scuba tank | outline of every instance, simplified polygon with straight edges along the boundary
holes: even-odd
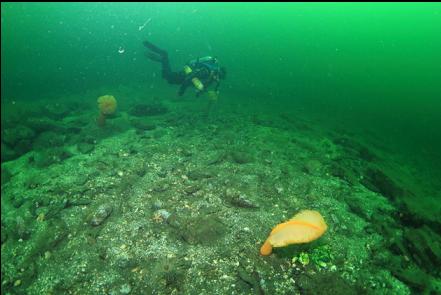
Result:
[[[196,77],[193,77],[191,80],[195,88],[199,91],[203,91],[204,87],[203,83]],[[184,68],[184,72],[187,76],[188,75],[192,73],[192,69],[187,65],[185,65]]]

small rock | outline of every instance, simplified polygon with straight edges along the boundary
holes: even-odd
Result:
[[[219,164],[224,161],[227,157],[227,153],[218,153],[210,158],[207,163],[208,165],[212,165]]]
[[[95,146],[94,145],[89,143],[81,142],[82,143],[78,143],[77,147],[78,151],[84,154],[87,154],[93,151]]]
[[[9,236],[9,234],[5,231],[7,230],[3,228],[3,227],[2,225],[0,233],[1,235],[1,244],[5,243],[7,240]]]
[[[38,149],[43,150],[49,148],[62,146],[65,142],[66,140],[66,136],[57,133],[52,131],[48,131],[42,133],[38,135],[34,141],[32,146],[34,149]]]
[[[21,154],[19,154],[12,148],[2,142],[1,145],[1,162],[5,162],[16,158]],[[2,182],[3,184],[3,181]]]
[[[125,284],[121,286],[120,291],[121,294],[127,294],[131,293],[131,286],[129,284]]]
[[[26,124],[29,128],[33,129],[36,133],[41,133],[47,131],[51,131],[56,130],[61,128],[60,124],[55,121],[50,119],[46,117],[41,118],[41,117],[35,118],[37,117],[32,117],[27,119]]]
[[[152,104],[138,104],[134,106],[130,109],[128,113],[133,116],[141,117],[146,116],[151,116],[160,115],[164,114],[168,112],[168,109],[163,105],[159,103],[154,103]]]
[[[192,245],[201,244],[207,245],[211,245],[215,244],[217,240],[221,239],[225,234],[226,230],[225,226],[218,217],[214,216],[201,216],[189,221],[185,226],[180,225],[179,232],[183,240],[188,243]]]
[[[98,226],[102,224],[110,215],[111,214],[113,209],[111,205],[109,204],[101,204],[94,213],[91,218],[90,223],[93,226]]]
[[[49,259],[52,255],[50,251],[46,251],[44,254],[44,258],[47,259]]]
[[[40,168],[45,168],[53,164],[62,162],[63,161],[72,156],[72,154],[67,150],[63,148],[51,148],[53,149],[48,149],[43,151],[35,152],[32,158],[30,158],[30,162]]]
[[[62,104],[58,103],[48,103],[43,109],[44,114],[48,117],[52,119],[58,120],[63,118],[67,116],[72,110],[69,106],[63,103]]]
[[[361,182],[366,188],[372,191],[380,193],[384,196],[392,200],[400,197],[404,194],[404,190],[400,187],[387,175],[378,169],[368,168]]]
[[[199,186],[193,185],[194,186],[189,186],[185,188],[184,187],[184,192],[188,195],[193,195],[201,189]]]
[[[3,185],[8,182],[12,178],[12,174],[9,169],[8,169],[2,165],[1,170],[1,184]],[[3,154],[3,150],[2,148],[2,152]]]
[[[155,192],[163,192],[167,191],[170,187],[170,185],[168,183],[164,182],[162,183],[160,183],[155,186],[152,190]]]
[[[316,174],[320,172],[322,168],[322,166],[321,162],[315,159],[310,159],[305,163],[303,167],[303,171],[307,173],[312,175]]]
[[[146,131],[148,131],[156,129],[156,125],[150,122],[138,119],[137,121],[136,119],[130,121],[133,127],[134,127],[139,130]]]
[[[233,151],[231,154],[231,156],[234,162],[238,164],[244,164],[249,163],[253,161],[252,157],[247,153],[238,151]]]
[[[33,130],[25,126],[18,126],[14,128],[9,128],[2,131],[2,141],[12,147],[14,147],[19,141],[24,140],[30,140],[34,138],[36,134]]]
[[[242,208],[258,208],[258,206],[253,203],[242,195],[238,196],[234,196],[230,198],[230,203],[234,206]]]
[[[129,269],[133,268],[136,264],[136,261],[131,257],[127,254],[125,253],[121,255],[116,259],[116,265],[122,269]]]
[[[152,209],[157,210],[161,209],[163,205],[163,203],[159,200],[157,200],[153,203],[152,208]]]
[[[188,175],[187,175],[190,180],[199,180],[205,178],[210,178],[213,176],[207,171],[205,171],[201,169],[197,170],[194,170],[189,172]]]

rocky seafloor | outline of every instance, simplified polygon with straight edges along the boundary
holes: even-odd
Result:
[[[435,202],[440,181],[435,177],[421,185],[417,166],[403,160],[374,137],[361,136],[351,131],[329,128],[299,111],[281,113],[210,111],[197,98],[180,101],[167,99],[119,100],[118,111],[103,127],[96,126],[96,94],[89,94],[82,100],[75,97],[54,101],[19,103],[6,102],[2,107],[1,254],[1,290],[3,294],[441,294],[441,235],[440,205]],[[324,216],[329,228],[323,237],[313,243],[277,249],[268,257],[259,256],[259,249],[271,229],[303,209],[317,210]]]

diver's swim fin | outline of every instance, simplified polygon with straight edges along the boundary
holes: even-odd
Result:
[[[146,40],[143,43],[144,46],[150,50],[162,56],[167,55],[167,53],[166,51],[159,48],[157,46]]]
[[[163,61],[163,57],[160,55],[153,53],[149,52],[145,54],[147,58],[148,58],[154,61],[161,62]]]

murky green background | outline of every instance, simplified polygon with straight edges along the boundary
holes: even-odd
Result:
[[[441,155],[441,3],[6,3],[1,4],[2,265],[2,294],[171,294],[175,293],[202,294],[283,294],[299,293],[348,294],[439,294],[441,286],[439,266],[441,259]],[[142,42],[147,39],[168,51],[173,69],[179,71],[188,60],[207,55],[216,56],[227,70],[227,79],[221,83],[218,101],[196,96],[191,88],[179,99],[176,86],[162,80],[160,65],[146,58]],[[266,259],[257,252],[272,228],[305,207],[322,213],[330,229],[316,244],[296,245],[280,249]],[[96,98],[107,94],[116,96],[118,106],[115,115],[99,113]],[[295,259],[306,256],[308,263]]]
[[[241,100],[253,101],[255,106],[273,110],[301,108],[341,122],[348,126],[372,128],[397,148],[410,153],[426,153],[430,159],[441,147],[441,37],[441,5],[437,3],[401,3],[397,4],[369,3],[310,4],[296,3],[227,4],[181,3],[137,3],[89,4],[79,3],[57,4],[23,4],[2,3],[1,22],[2,101],[9,99],[36,99],[82,92],[92,88],[136,82],[168,87],[161,79],[158,66],[145,58],[142,40],[146,38],[169,50],[173,66],[178,70],[189,58],[209,54],[217,56],[228,69],[228,80],[223,84],[224,92]]]

